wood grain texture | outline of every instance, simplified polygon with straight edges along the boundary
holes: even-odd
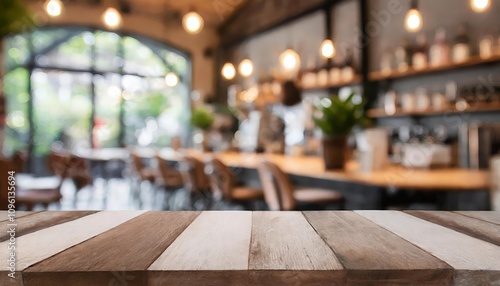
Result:
[[[471,212],[461,211],[457,211],[456,213],[481,220],[500,225],[500,211],[479,211]]]
[[[90,215],[68,222],[37,231],[20,237],[16,239],[17,263],[17,271],[24,271],[26,268],[80,243],[110,229],[145,212],[142,211],[111,212],[106,211]],[[8,263],[6,259],[0,259],[0,285],[4,285],[4,283],[10,283],[10,279],[8,279],[6,271]],[[7,249],[9,241],[0,242],[0,249]],[[22,281],[22,274],[16,277],[17,282]]]
[[[495,224],[474,218],[455,213],[447,212],[434,212],[412,211],[407,211],[407,213],[425,220],[432,222],[468,235],[500,246],[500,226]]]
[[[49,286],[64,283],[76,286],[81,285],[108,285],[119,274],[126,273],[128,285],[143,285],[146,280],[146,270],[165,250],[190,223],[198,216],[200,212],[147,212],[91,239],[86,241],[35,265],[24,272],[25,285]]]
[[[17,217],[15,224],[17,224],[16,231],[16,237],[18,237],[43,229],[59,224],[74,220],[97,212],[98,211],[71,211],[67,212],[55,211],[45,211],[43,212],[35,213],[25,216]],[[3,231],[0,234],[0,242],[4,241],[9,239],[9,234]]]
[[[249,249],[251,236],[252,212],[203,212],[170,246],[149,268],[149,270],[156,271],[181,271],[204,270],[222,271],[233,270],[248,270],[248,263]]]
[[[250,261],[249,269],[265,270],[343,270],[342,266],[332,251],[314,230],[300,212],[253,212],[252,239]]]
[[[500,280],[500,247],[495,245],[469,236],[447,228],[421,219],[405,213],[393,211],[357,211],[357,213],[403,238],[416,245],[452,266],[455,270],[454,275],[454,285],[489,285]]]
[[[40,212],[36,211],[37,212],[29,211],[17,211],[16,210],[14,219],[18,219],[22,217],[38,213]],[[7,211],[0,211],[0,222],[6,221],[9,220],[9,216]]]
[[[417,285],[445,285],[451,283],[453,274],[452,267],[398,236],[353,212],[304,212],[305,216],[313,227],[333,250],[346,269],[349,284],[363,285],[377,283],[386,284],[397,283],[406,285],[410,284]]]

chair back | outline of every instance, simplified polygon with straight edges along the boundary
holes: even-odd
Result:
[[[191,156],[184,155],[180,162],[180,171],[184,181],[184,183],[191,191],[198,192],[202,192],[209,187],[209,181],[205,173],[204,168],[204,163],[197,159]]]
[[[226,201],[231,201],[232,197],[231,193],[236,183],[235,177],[231,171],[226,165],[216,158],[212,158],[209,162],[207,168],[207,172],[211,188],[213,193],[220,194]]]
[[[275,211],[279,210],[286,211],[294,210],[296,205],[293,195],[294,188],[287,175],[275,164],[268,161],[264,161],[259,164],[258,172],[264,192],[265,200],[270,210]]]
[[[180,175],[178,171],[169,165],[163,158],[158,155],[156,155],[157,167],[158,165],[159,172],[165,186],[171,186],[178,187],[178,179]]]
[[[52,152],[47,155],[47,162],[49,170],[56,176],[60,177],[64,179],[68,177],[68,155],[60,153]]]
[[[93,180],[89,170],[89,163],[86,159],[73,155],[69,155],[67,163],[67,169],[68,177],[70,177],[75,185],[76,189],[80,190],[87,186],[92,185]]]

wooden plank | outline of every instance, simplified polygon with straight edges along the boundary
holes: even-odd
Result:
[[[16,237],[17,237],[59,224],[74,220],[97,212],[97,211],[45,211],[43,212],[35,213],[17,218],[13,224],[17,224],[16,231]],[[3,231],[0,235],[0,242],[4,241],[10,238],[10,234]]]
[[[25,211],[16,211],[15,214],[16,215],[12,217],[15,219],[18,219],[22,217],[38,213],[40,213],[41,212]],[[0,222],[6,221],[9,220],[10,216],[9,217],[8,211],[0,211]]]
[[[203,212],[166,250],[149,268],[148,279],[148,285],[163,285],[168,277],[169,285],[181,285],[186,281],[190,281],[190,284],[205,284],[207,275],[211,276],[210,284],[215,285],[223,285],[238,278],[239,275],[245,276],[248,269],[248,262],[251,234],[252,212]]]
[[[454,277],[454,285],[490,285],[500,280],[500,247],[495,245],[469,236],[447,228],[421,219],[405,213],[393,211],[357,211],[357,213],[427,251],[455,268]]]
[[[407,213],[420,218],[443,226],[471,236],[500,246],[500,226],[492,223],[455,213],[449,212],[435,212],[413,211],[408,211]]]
[[[333,250],[346,269],[348,282],[351,285],[364,285],[376,283],[397,283],[403,285],[447,285],[451,284],[453,272],[451,267],[435,257],[396,235],[353,212],[304,212],[305,216],[317,232]]]
[[[25,285],[49,286],[62,284],[75,285],[107,285],[116,278],[117,273],[126,277],[127,285],[146,285],[146,270],[199,214],[199,212],[149,212],[124,223],[110,230],[41,262],[36,265],[25,270],[23,274]]]
[[[494,223],[500,225],[500,211],[476,211],[472,212],[462,211],[458,211],[455,213],[458,213],[462,215],[474,218],[492,223]]]
[[[106,211],[90,215],[71,221],[31,233],[20,237],[16,239],[16,256],[18,259],[16,262],[17,275],[15,281],[17,283],[22,283],[22,273],[26,268],[93,237],[137,216],[145,212],[143,211],[116,212]],[[11,279],[7,277],[8,265],[7,259],[0,259],[0,285],[8,285],[5,283],[13,283]],[[0,249],[7,249],[9,241],[0,242]]]
[[[329,247],[314,230],[300,212],[253,212],[252,238],[249,265],[251,272],[251,279],[257,284],[268,284],[281,285],[309,283],[320,284],[326,283],[330,285],[341,284],[345,283],[345,273],[342,265]]]

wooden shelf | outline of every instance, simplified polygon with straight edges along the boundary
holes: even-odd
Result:
[[[485,64],[489,64],[493,63],[500,62],[500,55],[495,55],[489,58],[484,59],[478,56],[471,57],[467,61],[460,63],[452,63],[445,65],[434,67],[429,67],[422,69],[416,70],[411,68],[403,72],[395,70],[389,73],[384,73],[380,71],[372,72],[369,75],[369,80],[374,81],[380,81],[393,79],[410,77],[414,76],[423,75],[439,72],[477,66]]]
[[[464,113],[487,112],[500,111],[500,101],[495,103],[481,103],[462,111],[457,110],[453,108],[440,110],[434,110],[412,111],[410,112],[399,109],[393,114],[389,115],[382,109],[372,109],[368,110],[368,116],[372,118],[402,117],[409,116],[428,116],[444,114],[451,113]]]
[[[356,75],[352,81],[343,81],[336,84],[329,85],[323,86],[318,86],[312,87],[302,88],[303,91],[315,91],[320,90],[337,89],[349,86],[360,84],[362,82],[362,78],[360,75]]]

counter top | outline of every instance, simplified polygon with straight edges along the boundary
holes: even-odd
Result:
[[[423,190],[472,191],[489,189],[489,176],[487,171],[470,170],[457,168],[428,170],[424,169],[410,169],[400,166],[391,166],[384,171],[363,172],[358,169],[356,162],[350,162],[345,170],[325,170],[323,161],[320,157],[290,156],[267,154],[241,153],[203,153],[192,150],[184,150],[183,152],[203,160],[215,156],[228,166],[248,168],[256,168],[261,161],[265,159],[274,162],[288,174],[321,179],[352,182],[384,187],[392,187]],[[179,155],[170,149],[164,149],[159,152],[164,159],[175,161],[179,159]]]
[[[400,212],[396,211],[292,212],[148,212],[144,211],[48,212],[24,213],[16,219],[16,276],[15,281],[8,277],[7,259],[0,259],[0,285],[59,285],[292,285],[433,285],[495,285],[500,282],[500,212]],[[7,236],[1,236],[0,248],[6,253],[9,241]],[[7,212],[0,212],[2,229],[7,229]]]

